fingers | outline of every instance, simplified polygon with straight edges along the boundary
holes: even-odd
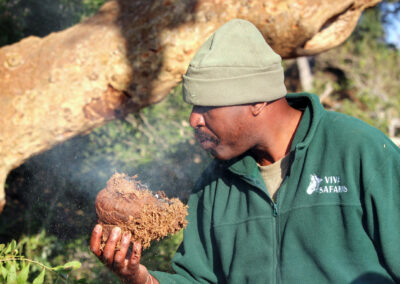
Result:
[[[90,248],[93,253],[98,257],[100,257],[101,253],[101,248],[100,250],[101,245],[102,227],[101,225],[97,224],[93,229],[90,241]]]
[[[140,264],[142,248],[142,246],[140,243],[136,242],[133,245],[132,253],[128,263],[128,267],[131,271],[132,270],[138,269],[138,265]]]
[[[121,229],[118,226],[113,228],[109,235],[103,250],[101,250],[101,242],[103,230],[102,226],[98,224],[93,229],[90,243],[90,247],[93,253],[99,258],[122,279],[126,279],[130,283],[137,283],[146,282],[146,278],[148,274],[147,270],[144,266],[140,264],[142,249],[142,245],[137,242],[133,244],[132,253],[128,260],[127,255],[130,245],[132,236],[130,232],[127,232],[122,235]],[[116,248],[119,241],[119,249]]]
[[[114,267],[116,267],[118,269],[123,269],[126,264],[125,260],[127,252],[129,248],[130,244],[131,236],[130,232],[125,232],[122,236],[120,242],[120,249],[115,253],[114,262]]]
[[[121,237],[121,229],[118,227],[114,227],[111,232],[104,248],[103,253],[103,258],[105,261],[107,265],[111,267],[114,261],[114,257],[116,246]]]

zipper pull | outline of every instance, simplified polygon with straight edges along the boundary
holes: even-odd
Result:
[[[275,202],[271,203],[273,204],[273,216],[276,217],[278,213],[278,209],[276,203]]]

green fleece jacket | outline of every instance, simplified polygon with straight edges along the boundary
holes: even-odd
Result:
[[[184,240],[173,260],[173,267],[177,274],[150,272],[162,283],[341,283],[389,283],[400,282],[400,150],[384,134],[357,119],[341,114],[324,110],[317,96],[303,93],[287,95],[287,99],[292,106],[304,111],[291,148],[291,163],[288,173],[279,189],[275,202],[271,200],[256,163],[251,156],[245,155],[227,162],[214,160],[202,175],[190,197],[188,223],[184,233]]]

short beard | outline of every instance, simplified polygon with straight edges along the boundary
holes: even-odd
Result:
[[[199,129],[195,129],[194,132],[195,137],[201,142],[208,141],[210,141],[217,145],[221,144],[220,143],[220,140],[218,138],[210,136],[210,135],[204,133]]]

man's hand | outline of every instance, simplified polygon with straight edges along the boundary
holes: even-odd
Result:
[[[159,282],[149,274],[146,267],[140,264],[142,247],[140,243],[134,243],[131,255],[127,258],[127,253],[130,245],[131,235],[130,233],[126,233],[121,236],[121,229],[117,227],[113,228],[112,232],[111,232],[103,250],[100,249],[102,233],[102,227],[98,223],[94,228],[91,236],[90,245],[91,251],[108,267],[121,278],[124,283],[141,284],[158,284]],[[120,248],[116,249],[118,241],[120,241]]]

